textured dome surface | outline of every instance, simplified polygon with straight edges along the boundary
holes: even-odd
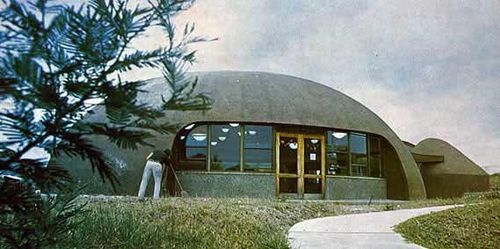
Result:
[[[203,115],[199,112],[172,112],[177,120],[193,121],[197,119],[205,121],[239,121],[281,123],[307,125],[325,127],[331,127],[370,132],[382,135],[389,138],[392,136],[397,137],[387,125],[377,115],[355,100],[338,91],[318,83],[295,77],[276,74],[256,72],[213,72],[195,73],[199,78],[199,83],[196,91],[207,93],[214,101],[213,107]],[[147,94],[138,98],[143,101],[150,103],[160,103],[160,95],[167,92],[166,84],[162,78],[147,80]]]
[[[326,86],[307,80],[295,77],[270,73],[254,72],[223,71],[219,72],[210,72],[192,73],[200,78],[195,92],[207,93],[214,102],[212,108],[205,112],[195,112],[167,111],[165,120],[183,125],[199,121],[218,121],[257,122],[301,125],[344,129],[372,133],[386,138],[395,150],[400,162],[401,171],[404,179],[398,179],[405,184],[407,199],[426,198],[424,185],[418,168],[409,151],[398,137],[385,122],[374,113],[360,103],[340,92]],[[146,92],[139,95],[139,101],[155,105],[161,104],[161,95],[168,95],[167,84],[163,78],[148,79],[144,88]],[[141,148],[135,153],[119,151],[114,147],[104,145],[105,141],[98,141],[104,147],[121,163],[123,169],[131,165],[141,168],[145,157],[151,148]],[[175,135],[161,135],[148,141],[159,148],[171,147]],[[94,114],[87,117],[89,121],[106,119],[102,108],[97,108]]]
[[[412,150],[412,151],[416,153],[427,154],[436,154],[444,156],[444,162],[432,164],[432,166],[426,168],[426,173],[431,174],[452,174],[475,175],[488,175],[485,171],[466,156],[456,148],[447,142],[440,139],[432,138],[427,138],[416,145]]]
[[[472,161],[456,148],[443,140],[432,138],[428,138],[418,143],[411,151],[421,154],[436,155],[441,155],[445,158],[442,162],[432,163],[423,163],[421,166],[421,172],[425,185],[428,198],[443,198],[460,197],[469,192],[480,192],[489,190],[489,175],[480,167]]]
[[[402,165],[402,169],[408,188],[408,195],[410,199],[426,197],[423,182],[418,168],[409,151],[400,139],[385,122],[369,109],[355,100],[340,92],[321,84],[301,78],[278,74],[257,72],[221,71],[219,72],[211,72],[193,73],[200,78],[196,91],[206,93],[213,99],[214,103],[212,109],[203,114],[199,112],[169,112],[169,120],[185,124],[198,121],[231,121],[276,123],[304,125],[344,129],[367,132],[380,135],[386,138],[395,149]],[[154,103],[160,99],[159,94],[166,91],[165,83],[162,78],[148,80],[148,95],[140,97],[150,103]]]

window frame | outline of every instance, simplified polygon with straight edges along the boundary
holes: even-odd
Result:
[[[335,153],[338,161],[339,155],[347,158],[347,166],[345,174],[326,174],[329,176],[342,176],[365,177],[370,177],[383,178],[382,167],[383,169],[382,148],[382,137],[370,133],[366,133],[355,131],[350,131],[338,129],[327,129],[324,135],[328,138],[326,141],[328,146],[333,144],[333,150],[327,150],[327,154],[325,159],[328,165],[330,161],[328,154]],[[380,171],[378,176],[371,176],[371,168],[373,163],[371,157],[372,155],[370,146],[370,142],[372,138],[377,139],[379,144],[379,151],[377,155],[379,162],[379,166]],[[347,138],[347,151],[336,150],[333,141],[329,138],[334,132],[338,132],[345,133]],[[362,137],[364,142],[364,149],[365,153],[354,152],[352,147],[353,145],[353,137],[355,136]],[[355,159],[357,156],[366,158],[366,163],[355,163]]]
[[[208,150],[208,143],[209,139],[208,130],[209,126],[205,124],[201,124],[197,125],[195,123],[195,125],[192,129],[188,130],[187,131],[184,141],[181,140],[183,145],[183,150],[182,157],[181,157],[183,161],[196,161],[198,161],[196,162],[208,160],[207,159],[209,155]],[[205,126],[205,134],[207,134],[207,138],[205,140],[205,145],[203,146],[188,146],[187,144],[188,140],[188,136],[193,132],[194,132],[196,128],[201,127],[201,126]],[[205,148],[206,149],[206,153],[205,158],[191,158],[187,157],[187,150],[188,148],[201,149]]]
[[[240,131],[242,135],[241,138],[241,172],[245,172],[271,173],[274,172],[274,145],[273,141],[274,137],[274,127],[270,125],[250,124],[245,124],[241,125],[241,131]],[[246,145],[246,138],[247,136],[246,131],[246,127],[248,126],[257,126],[266,127],[270,129],[270,139],[269,148],[247,148]],[[245,168],[245,153],[247,150],[250,151],[269,151],[271,155],[270,162],[271,167],[263,170],[252,170],[249,168]]]
[[[193,123],[194,127],[186,131],[180,130],[184,133],[178,132],[177,136],[179,140],[180,150],[180,156],[177,157],[180,164],[193,164],[204,161],[206,166],[203,172],[235,172],[258,173],[273,173],[275,168],[274,161],[275,154],[273,141],[275,134],[275,129],[274,125],[253,123],[231,122],[202,122],[198,123]],[[210,143],[213,138],[213,132],[212,130],[214,126],[219,126],[230,125],[230,123],[238,123],[239,131],[241,134],[239,141],[239,168],[235,170],[213,170],[213,157],[212,159],[213,149]],[[260,126],[270,128],[270,135],[269,148],[245,148],[245,126]],[[272,167],[260,170],[253,170],[244,167],[245,163],[245,151],[255,151],[259,150],[264,151],[268,151],[271,153],[270,164]],[[207,135],[205,142],[205,146],[188,146],[187,141],[188,137],[194,130],[201,126],[206,126],[205,131]],[[206,149],[206,158],[188,158],[186,153],[189,148],[200,149]],[[202,171],[198,169],[193,170],[184,168],[178,168],[182,171]],[[185,134],[186,138],[180,141],[179,137]]]
[[[356,132],[349,132],[349,145],[350,165],[350,175],[352,176],[365,177],[369,177],[369,158],[368,138],[368,134]],[[352,135],[364,137],[365,145],[365,154],[354,152],[352,150]],[[364,155],[366,158],[366,164],[360,164],[358,163],[354,164],[353,161],[353,155]],[[353,171],[354,167],[360,168],[364,168],[364,174],[353,174],[354,170]],[[362,172],[360,171],[358,170],[358,172]]]
[[[326,156],[325,160],[327,160],[325,163],[328,163],[328,155],[330,153],[335,153],[337,158],[339,154],[346,156],[347,160],[347,165],[344,167],[338,167],[344,169],[346,173],[344,174],[328,174],[326,175],[335,176],[350,176],[351,167],[350,144],[350,133],[349,131],[334,129],[328,129],[326,132],[325,137],[327,138],[325,142],[326,144]],[[336,147],[333,143],[333,151],[328,151],[328,146],[329,136],[333,136],[333,133],[344,133],[347,140],[346,150],[344,151],[340,150],[336,150]]]
[[[182,130],[178,132],[177,139],[185,133],[186,139],[180,141],[181,148],[179,151],[182,155],[177,157],[181,166],[180,171],[192,171],[215,172],[220,173],[224,172],[245,173],[255,174],[262,173],[266,174],[275,172],[276,167],[275,163],[276,151],[276,147],[274,141],[276,134],[276,126],[272,124],[251,123],[227,121],[229,122],[201,122],[193,123],[194,127],[186,131]],[[330,174],[324,173],[329,176],[346,176],[363,177],[384,178],[383,169],[383,137],[374,134],[338,129],[326,128],[325,131],[325,151],[324,160],[328,166],[330,153],[336,153],[337,161],[342,157],[346,158],[347,163],[346,167],[341,168],[345,174]],[[213,170],[212,155],[213,153],[210,142],[213,138],[212,130],[214,126],[220,126],[229,125],[232,123],[239,123],[239,131],[241,134],[239,142],[239,167],[234,170]],[[266,129],[270,129],[271,140],[269,145],[254,147],[247,145],[246,140],[248,135],[244,133],[246,132],[249,126],[265,127]],[[246,159],[246,154],[252,151],[267,151],[271,153],[270,164],[271,168],[249,168],[245,167]],[[205,126],[205,133],[208,135],[204,146],[187,146],[187,140],[189,135],[200,126]],[[337,149],[332,139],[333,151],[328,151],[328,136],[330,136],[335,132],[345,133],[347,138],[347,150]],[[359,136],[364,138],[366,154],[353,152],[352,146],[353,144],[353,136]],[[187,158],[187,149],[206,149],[206,158]],[[183,164],[201,164],[203,161],[205,166],[204,170],[198,169],[190,169],[186,166],[182,167]],[[372,176],[372,172],[371,167],[375,167],[373,160],[378,160],[379,176]],[[363,156],[367,159],[365,164],[354,163],[354,156]],[[379,152],[372,154],[371,142],[374,138],[377,142]]]
[[[382,161],[383,155],[382,142],[382,138],[378,136],[370,134],[368,138],[368,144],[369,154],[368,158],[369,166],[369,177],[383,178],[383,159]],[[372,169],[375,165],[372,165],[372,160],[373,162],[375,156],[376,156],[378,163],[378,176],[373,176],[372,173]],[[378,147],[378,151],[377,153],[373,153],[372,145],[371,140],[377,140]]]
[[[209,131],[208,140],[209,138],[208,146],[210,149],[208,156],[210,157],[208,169],[209,169],[208,172],[241,172],[241,164],[242,160],[241,155],[241,144],[243,140],[243,134],[241,134],[240,133],[238,144],[239,148],[238,153],[239,153],[238,160],[238,167],[232,170],[224,168],[215,170],[213,167],[212,162],[213,164],[212,151],[213,149],[211,143],[212,142],[213,130],[215,126],[230,126],[230,122],[226,123],[219,123],[207,124]],[[243,124],[238,122],[234,123],[238,123],[239,131],[241,133],[241,131]]]

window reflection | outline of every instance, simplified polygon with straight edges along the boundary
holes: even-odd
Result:
[[[329,132],[331,133],[329,137],[330,140],[333,147],[334,147],[335,151],[346,152],[348,151],[348,134],[344,132]]]
[[[174,148],[175,154],[178,155],[178,163],[174,166],[183,170],[206,170],[207,166],[206,161],[208,153],[208,145],[207,147],[208,139],[208,125],[202,125],[190,124],[184,128],[179,131],[178,135],[178,139],[176,144],[181,145],[177,148]]]
[[[297,167],[297,154],[298,156],[297,143],[298,143],[297,138],[293,137],[280,137],[280,151],[279,155],[280,159],[280,165],[279,169],[280,173],[284,173],[297,174],[298,170]]]
[[[272,171],[272,128],[268,126],[244,125],[244,170],[249,171],[269,172]]]
[[[321,150],[321,144],[319,139],[313,139],[305,138],[304,141],[304,174],[320,175],[321,173],[321,163],[322,159]]]
[[[205,160],[207,156],[207,125],[201,125],[191,130],[185,139],[185,158],[193,160]]]
[[[349,156],[348,155],[348,134],[344,132],[332,131],[327,131],[327,174],[334,175],[348,175]]]
[[[239,124],[238,126],[232,125],[226,124],[228,125],[211,125],[210,144],[211,161],[210,162],[210,169],[214,171],[240,171],[240,136],[237,134],[240,130]]]
[[[351,136],[351,151],[352,153],[361,154],[365,154],[365,156],[367,151],[366,140],[366,135],[362,134],[354,133]]]
[[[366,135],[356,133],[352,133],[351,136],[351,174],[355,176],[368,176],[367,167],[367,146]]]
[[[207,158],[210,158],[210,171],[240,171],[263,172],[273,172],[274,139],[271,126],[228,122],[224,124],[191,124],[180,130],[177,136],[177,144],[182,146],[177,148],[178,168],[185,170],[208,170]],[[326,136],[326,173],[330,175],[344,175],[382,177],[382,142],[381,137],[354,132],[346,132],[335,130],[328,130]],[[280,173],[296,174],[298,170],[297,165],[298,141],[296,137],[281,137],[279,142],[280,158]],[[303,146],[303,169],[305,175],[313,175],[317,172],[321,172],[321,139],[305,138]],[[239,167],[242,161],[244,166]]]

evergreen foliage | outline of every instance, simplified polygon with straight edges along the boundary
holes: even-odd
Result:
[[[128,1],[100,0],[90,0],[80,6],[69,6],[45,0],[23,2],[2,0],[6,7],[0,11],[0,105],[0,133],[3,138],[0,145],[0,243],[7,243],[13,247],[38,248],[55,243],[71,223],[71,217],[80,211],[82,207],[73,204],[74,194],[63,195],[74,180],[62,165],[47,164],[47,160],[27,158],[25,154],[36,148],[41,148],[55,157],[63,154],[88,160],[93,170],[115,187],[119,183],[103,152],[88,139],[92,135],[108,136],[109,141],[124,149],[135,149],[139,145],[148,145],[146,140],[157,132],[164,133],[176,132],[177,125],[169,122],[159,122],[165,110],[208,110],[212,101],[205,95],[194,92],[198,79],[187,76],[185,71],[195,60],[196,51],[189,49],[190,44],[207,41],[204,37],[194,36],[194,25],[188,23],[182,32],[177,32],[171,18],[192,6],[194,0],[150,0],[145,4],[130,8]],[[138,101],[137,97],[143,86],[143,82],[125,80],[122,74],[136,68],[156,68],[163,73],[170,91],[165,93],[162,107],[154,107]],[[137,50],[130,45],[152,27],[160,27],[168,39],[166,46],[152,50]],[[83,122],[82,117],[98,106],[105,108],[109,122]],[[58,197],[49,196],[54,191],[59,191]]]

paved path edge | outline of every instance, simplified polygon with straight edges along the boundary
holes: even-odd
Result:
[[[422,248],[422,247],[406,241],[400,234],[393,231],[395,226],[409,219],[434,212],[442,211],[451,208],[460,207],[464,205],[449,205],[445,206],[440,206],[411,209],[406,209],[345,215],[317,218],[303,221],[296,224],[289,229],[288,234],[288,240],[292,248],[298,248],[302,249],[313,248],[417,248]]]

